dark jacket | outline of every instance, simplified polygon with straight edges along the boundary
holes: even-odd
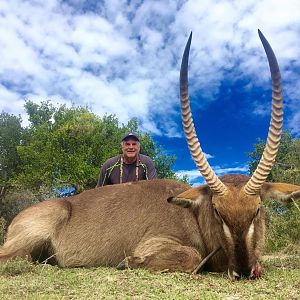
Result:
[[[156,170],[153,162],[150,157],[145,155],[139,154],[136,162],[129,164],[123,163],[121,166],[121,155],[116,156],[107,160],[103,165],[100,172],[98,180],[97,186],[101,186],[129,182],[141,180],[155,179],[157,176]]]

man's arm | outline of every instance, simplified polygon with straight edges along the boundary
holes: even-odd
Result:
[[[99,177],[98,178],[98,182],[96,187],[98,187],[103,186],[108,184],[107,171],[106,173],[107,167],[107,163],[104,163],[100,171]]]
[[[148,173],[148,177],[149,181],[151,179],[155,179],[157,178],[157,174],[154,163],[151,159],[152,158],[148,157],[147,165]]]

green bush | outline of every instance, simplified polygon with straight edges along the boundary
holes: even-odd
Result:
[[[266,211],[266,224],[267,228],[266,235],[266,244],[265,249],[267,253],[276,252],[283,252],[291,254],[296,254],[300,253],[300,213],[293,203],[283,206],[282,204],[275,201],[267,201],[264,203]]]
[[[37,196],[37,195],[28,190],[11,190],[6,193],[0,200],[0,244],[2,244],[4,239],[4,233],[12,220],[19,212],[27,207],[39,202],[40,202],[42,196]]]
[[[2,217],[0,217],[0,244],[1,246],[4,242],[5,234],[6,222],[4,218]]]
[[[265,201],[266,213],[266,223],[267,227],[266,238],[266,253],[275,252],[300,253],[300,210],[292,203],[286,206],[285,206],[275,201]],[[288,132],[283,132],[279,149],[277,155],[275,163],[268,177],[268,181],[275,182],[289,183],[291,184],[300,185],[300,139],[294,137]],[[257,144],[254,145],[254,150],[249,153],[250,163],[249,161],[250,176],[254,172],[262,156],[263,151],[265,147],[265,141],[259,139]]]

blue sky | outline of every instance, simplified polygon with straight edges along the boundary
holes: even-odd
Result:
[[[23,106],[26,98],[36,102],[49,99],[55,104],[78,105],[88,105],[97,115],[116,114],[122,124],[137,116],[142,130],[151,133],[156,141],[170,154],[175,154],[178,158],[174,168],[179,174],[188,174],[193,182],[202,182],[201,176],[190,157],[182,130],[179,103],[179,73],[181,58],[188,35],[193,31],[189,70],[191,106],[198,137],[211,165],[218,175],[226,173],[247,173],[247,152],[251,151],[258,137],[266,139],[270,116],[271,102],[271,86],[268,64],[257,33],[258,28],[262,31],[272,46],[278,60],[282,75],[284,92],[284,127],[296,136],[300,137],[300,102],[299,98],[300,82],[300,4],[299,0],[279,1],[268,0],[222,1],[213,0],[193,1],[125,1],[119,0],[95,1],[71,0],[67,1],[49,0],[21,1],[0,1],[0,109],[12,114],[22,114],[24,126],[28,124]]]

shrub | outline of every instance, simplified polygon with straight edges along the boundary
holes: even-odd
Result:
[[[3,233],[12,220],[20,211],[29,206],[39,202],[41,197],[38,197],[34,194],[28,190],[9,190],[0,200],[0,241],[3,241]]]
[[[295,207],[293,203],[289,204],[285,206],[275,201],[267,201],[264,203],[266,210],[266,224],[267,228],[266,237],[266,245],[265,249],[267,253],[274,252],[279,252],[279,251],[291,254],[296,254],[300,253],[300,214],[299,210]]]
[[[2,201],[1,213],[2,215],[9,224],[13,218],[22,210],[27,207],[31,205],[40,202],[34,194],[27,190],[23,191],[9,192]]]
[[[2,217],[0,217],[0,245],[4,243],[5,234],[6,222],[4,218]]]

